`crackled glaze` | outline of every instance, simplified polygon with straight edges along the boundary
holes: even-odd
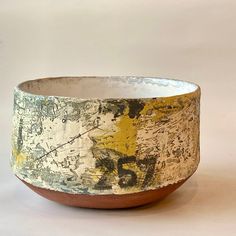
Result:
[[[17,87],[15,91],[12,142],[13,149],[12,153],[11,164],[15,174],[21,179],[35,186],[52,190],[69,193],[102,194],[115,194],[134,193],[142,191],[155,189],[175,183],[185,179],[192,175],[197,168],[199,161],[199,108],[200,90],[197,86],[193,91],[173,96],[148,98],[89,98],[37,95]],[[179,81],[185,86],[189,86],[189,83]]]

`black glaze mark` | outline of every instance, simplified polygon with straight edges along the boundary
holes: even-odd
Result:
[[[134,118],[136,117],[137,119],[140,115],[141,110],[142,111],[144,107],[144,103],[142,101],[136,100],[128,100],[129,108],[129,114],[128,112],[129,117],[133,119]]]
[[[116,117],[120,116],[124,114],[125,106],[124,104],[118,104],[117,107],[117,111],[114,115],[114,118],[118,118]]]
[[[19,122],[18,134],[17,141],[17,149],[19,153],[21,149],[22,149],[23,143],[22,130],[23,132],[23,119],[21,118]]]
[[[102,107],[101,103],[99,105],[98,112],[100,115],[102,111]]]
[[[119,101],[110,101],[108,102],[106,107],[103,107],[102,111],[105,115],[108,112],[112,112],[114,114],[114,118],[116,118],[124,114],[124,109],[125,111],[126,106],[123,102]]]

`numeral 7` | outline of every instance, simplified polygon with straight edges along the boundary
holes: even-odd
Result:
[[[142,170],[143,166],[146,168],[146,174],[144,180],[142,184],[142,187],[146,187],[152,179],[154,174],[156,161],[156,159],[153,155],[153,157],[147,157],[143,159],[137,161],[137,164]]]

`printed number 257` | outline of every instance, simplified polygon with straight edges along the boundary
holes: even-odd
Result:
[[[150,182],[152,180],[155,169],[156,159],[155,157],[147,157],[141,160],[137,160],[135,156],[132,156],[128,157],[122,157],[118,159],[117,166],[118,175],[119,179],[118,183],[121,188],[131,187],[136,185],[138,181],[137,178],[137,174],[132,170],[125,168],[126,163],[127,164],[131,164],[132,163],[137,165],[141,170],[146,172],[145,176],[141,185],[143,187],[147,186]],[[107,189],[111,189],[113,187],[108,183],[109,181],[108,180],[112,173],[116,170],[115,165],[112,159],[106,158],[102,158],[104,159],[98,159],[96,163],[96,168],[100,168],[104,170],[103,174],[95,186],[95,189],[103,190]]]

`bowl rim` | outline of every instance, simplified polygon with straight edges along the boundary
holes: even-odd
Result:
[[[193,82],[185,80],[175,79],[163,77],[151,76],[104,76],[98,75],[100,76],[79,75],[81,76],[60,76],[44,77],[28,80],[21,82],[17,85],[14,88],[14,93],[21,93],[25,96],[43,98],[50,99],[54,99],[54,98],[71,100],[76,101],[104,101],[125,100],[144,100],[161,99],[176,98],[186,96],[192,96],[197,94],[201,95],[201,89],[199,85]],[[68,79],[87,79],[85,78],[107,79],[119,79],[123,80],[128,79],[153,79],[170,81],[175,82],[180,82],[188,84],[193,86],[196,88],[192,91],[188,92],[184,92],[180,94],[167,96],[161,96],[139,97],[132,97],[134,98],[126,97],[117,97],[97,98],[99,97],[83,98],[74,96],[52,95],[44,95],[40,94],[32,93],[21,88],[24,84],[31,83],[37,81],[49,80]]]

